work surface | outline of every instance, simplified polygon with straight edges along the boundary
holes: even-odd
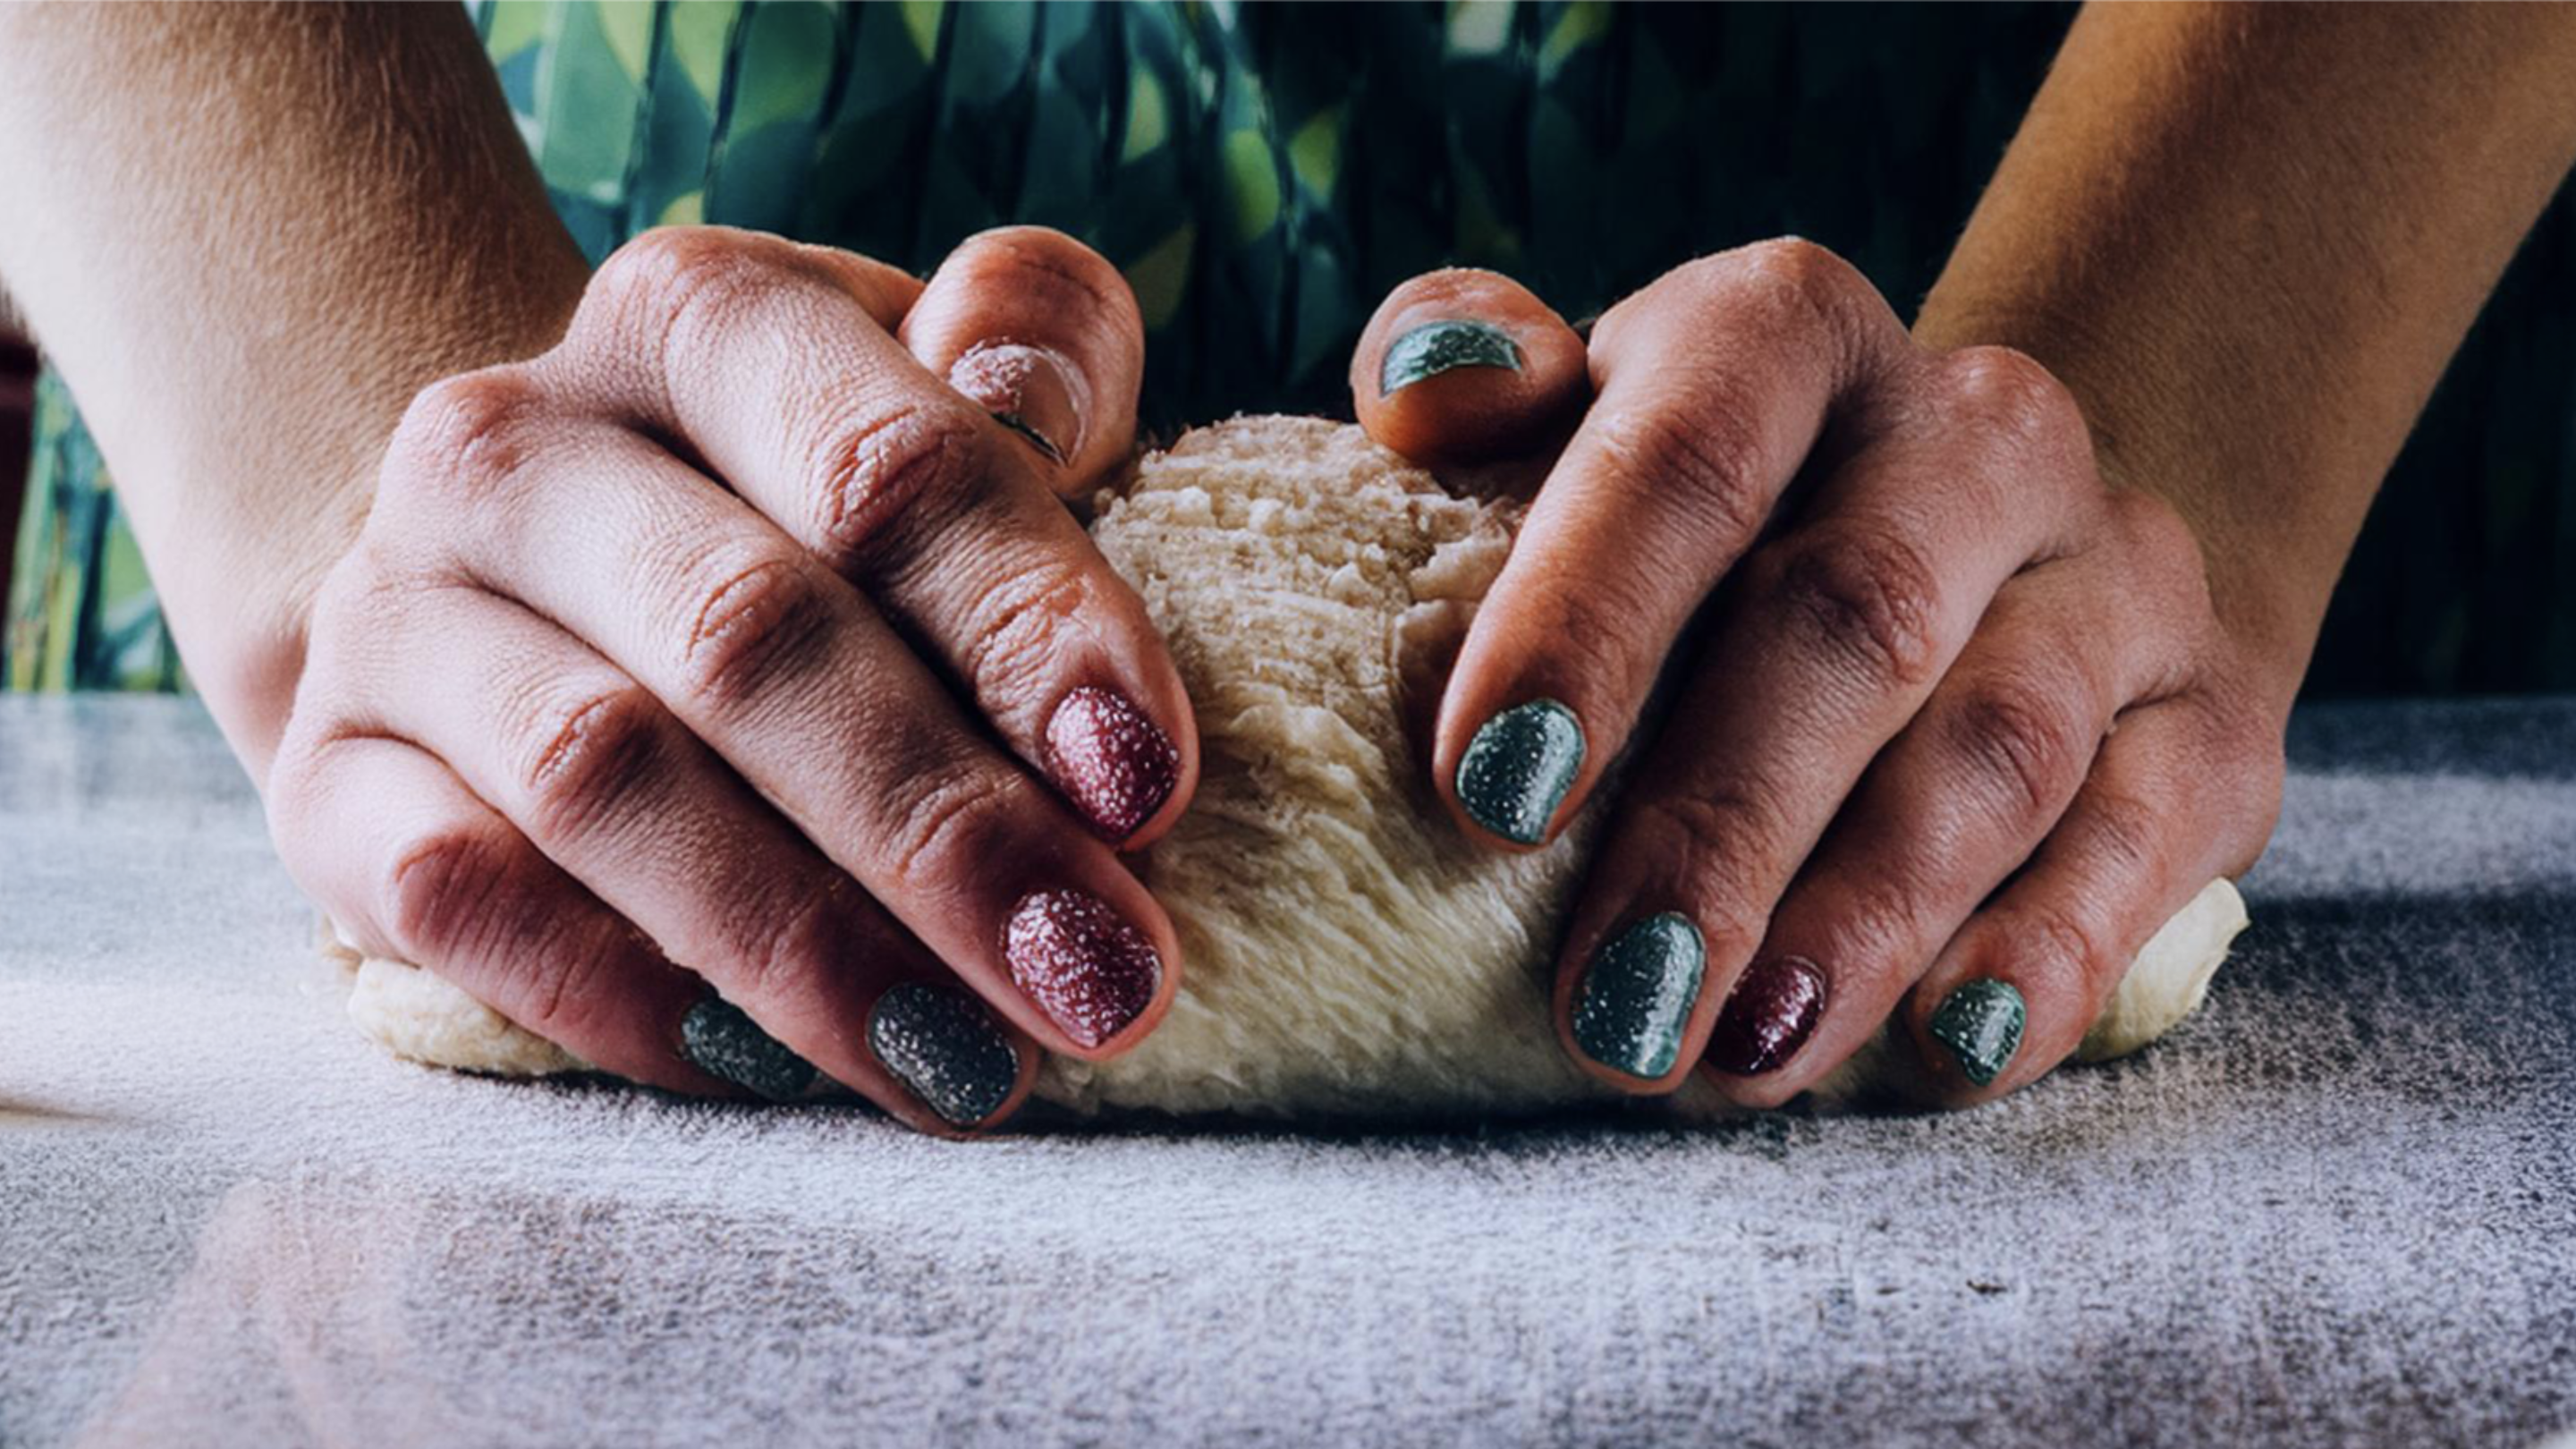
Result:
[[[2316,709],[2299,719],[2285,824],[2248,887],[2255,921],[2200,1017],[2129,1063],[2064,1073],[2002,1104],[1962,1116],[1864,1119],[1787,1114],[1697,1135],[1603,1120],[1457,1136],[1122,1135],[936,1144],[855,1111],[707,1106],[614,1088],[467,1080],[383,1059],[345,1024],[310,963],[311,917],[269,852],[253,795],[195,707],[174,701],[0,699],[0,1445],[242,1445],[1575,1444],[2529,1444],[2576,1421],[2576,702]]]

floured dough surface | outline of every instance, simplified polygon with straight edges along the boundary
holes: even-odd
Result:
[[[1313,419],[1249,418],[1195,431],[1141,462],[1131,483],[1101,507],[1091,532],[1108,559],[1138,590],[1168,641],[1197,713],[1202,763],[1198,792],[1174,829],[1136,863],[1180,934],[1183,987],[1167,1018],[1144,1043],[1111,1063],[1050,1060],[1038,1083],[1041,1097],[1082,1113],[1113,1109],[1336,1119],[1519,1114],[1614,1096],[1566,1062],[1549,1021],[1547,981],[1559,921],[1602,814],[1605,790],[1548,850],[1512,856],[1469,847],[1432,794],[1405,724],[1410,710],[1428,716],[1453,645],[1505,558],[1516,519],[1509,507],[1456,498],[1351,427]],[[413,1060],[503,1075],[577,1071],[581,1064],[432,976],[404,964],[368,958],[355,966],[349,1011],[367,1034]],[[2246,915],[2232,886],[2214,881],[2152,940],[2077,1054],[2090,1062],[2133,1052],[2192,1012]],[[1818,1095],[1865,1093],[1886,1053],[1864,1049]]]

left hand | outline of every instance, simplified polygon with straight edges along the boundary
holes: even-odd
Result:
[[[1777,1106],[1822,1078],[1896,1014],[1923,1100],[1961,1106],[2032,1082],[2072,1051],[2151,933],[2213,877],[2250,867],[2276,819],[2290,677],[2223,627],[2212,604],[2200,536],[2155,494],[2105,484],[2077,401],[2035,360],[2004,347],[1919,347],[1864,276],[1822,247],[1787,238],[1692,261],[1619,304],[1583,339],[1527,291],[1494,274],[1450,270],[1405,283],[1378,310],[1353,359],[1358,416],[1376,439],[1421,462],[1545,470],[1513,554],[1469,630],[1441,704],[1433,747],[1438,789],[1471,837],[1497,848],[1535,848],[1563,828],[1614,757],[1633,747],[1624,791],[1571,920],[1555,987],[1560,1037],[1587,1070],[1632,1092],[1672,1091],[1696,1065],[1745,1106]],[[1630,739],[1675,654],[1669,705],[1651,739]]]

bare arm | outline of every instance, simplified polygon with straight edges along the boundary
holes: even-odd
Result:
[[[2221,618],[2272,662],[2270,685],[2285,702],[2305,667],[2334,582],[2376,488],[2469,325],[2576,154],[2576,6],[2094,5],[2083,13],[1913,330],[1932,346],[2007,343],[2041,360],[2080,398],[2108,476],[2165,495],[2193,524],[2207,553]]]
[[[588,270],[552,213],[463,10],[457,6],[46,6],[0,8],[0,193],[13,199],[0,221],[0,276],[71,386],[105,451],[195,680],[257,777],[279,738],[302,655],[305,601],[359,531],[384,443],[414,392],[446,374],[540,351],[562,334]]]

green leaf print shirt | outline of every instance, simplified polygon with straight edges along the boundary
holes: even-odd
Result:
[[[2072,18],[2072,7],[1620,6],[1576,0],[1305,6],[1076,0],[866,4],[486,0],[471,14],[560,216],[593,261],[652,225],[710,222],[774,231],[871,255],[926,275],[966,235],[1009,221],[1061,227],[1101,251],[1130,281],[1149,329],[1144,418],[1150,432],[1256,408],[1349,413],[1343,373],[1361,325],[1392,285],[1438,265],[1481,265],[1514,274],[1572,319],[1594,312],[1689,257],[1783,232],[1810,236],[1852,259],[1908,314],[1930,283]],[[2379,593],[2338,605],[2360,637],[2319,665],[2365,687],[2576,687],[2576,590],[2510,591],[2494,581],[2542,578],[2573,543],[2565,308],[2554,324],[2508,341],[2559,366],[2449,423],[2443,472],[2484,465],[2519,491],[2505,505],[2549,527],[2498,532],[2471,489],[2427,490],[2441,550],[2365,545],[2355,573],[2408,599],[2396,613]],[[40,382],[36,454],[19,538],[4,649],[12,689],[183,688],[181,673],[107,477],[65,389]],[[2506,286],[2561,288],[2576,271],[2560,206]]]

